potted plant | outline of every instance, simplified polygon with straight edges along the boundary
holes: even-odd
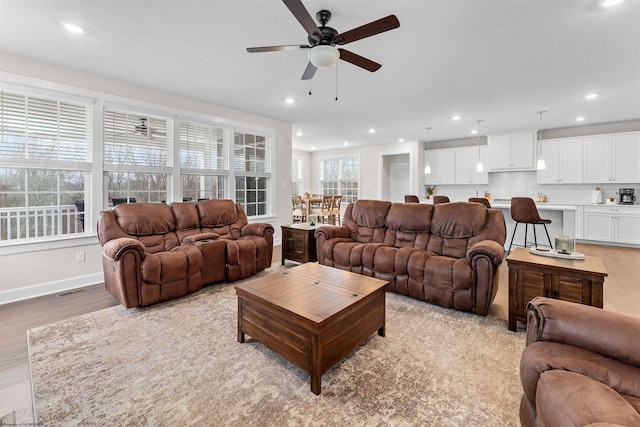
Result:
[[[436,186],[431,186],[427,185],[426,187],[427,193],[427,199],[432,199],[437,193]]]

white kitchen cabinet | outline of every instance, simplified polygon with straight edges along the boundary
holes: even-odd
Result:
[[[494,171],[513,170],[534,170],[536,159],[535,153],[536,143],[536,131],[526,131],[516,133],[488,135],[488,152],[489,156],[490,170]]]
[[[584,223],[583,238],[587,240],[605,241],[621,243],[640,244],[640,206],[618,206],[586,206],[584,209]]]
[[[428,160],[431,168],[431,174],[424,174],[424,181],[425,185],[444,185],[455,184],[456,172],[456,158],[454,149],[439,149],[437,150],[425,150],[424,155],[425,165]]]
[[[545,169],[537,170],[537,182],[540,184],[562,184],[582,183],[583,177],[582,159],[583,157],[583,140],[580,138],[565,139],[545,140],[540,142],[541,146],[541,156],[545,162]]]
[[[584,151],[583,155],[584,183],[635,183],[640,182],[640,133],[623,134],[605,135],[588,137],[584,138]]]
[[[455,148],[456,174],[455,180],[456,184],[488,184],[488,168],[486,154],[487,150],[487,146]],[[478,173],[477,169],[478,158],[483,164],[483,171]]]

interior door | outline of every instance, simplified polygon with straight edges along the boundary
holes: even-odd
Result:
[[[390,164],[390,171],[388,183],[388,192],[390,201],[395,202],[404,202],[404,195],[410,193],[410,167],[409,162],[396,162]]]

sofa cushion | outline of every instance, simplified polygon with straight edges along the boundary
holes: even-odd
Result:
[[[353,206],[352,217],[353,221],[360,227],[377,228],[381,228],[386,226],[386,220],[387,214],[391,206],[391,202],[376,200],[358,200]]]
[[[199,218],[201,227],[213,228],[217,228],[230,225],[238,220],[238,215],[236,209],[235,202],[231,200],[206,200],[197,203],[197,209],[199,213]]]
[[[431,233],[442,238],[469,238],[480,233],[485,226],[487,211],[485,207],[477,203],[462,202],[437,204],[434,208],[431,224]]]
[[[175,220],[177,231],[187,231],[200,228],[199,214],[195,204],[191,202],[175,202],[170,204],[170,209],[172,210]]]
[[[157,203],[132,203],[130,204],[120,204],[115,207],[115,215],[120,226],[127,234],[137,236],[143,236],[163,234],[167,233],[175,229],[175,221],[171,210],[168,205]]]

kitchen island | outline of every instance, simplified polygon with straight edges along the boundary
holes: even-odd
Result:
[[[579,208],[575,205],[551,204],[547,203],[536,203],[540,218],[549,219],[553,222],[546,226],[553,245],[555,237],[561,235],[576,238],[576,212]],[[510,215],[510,202],[505,202],[491,201],[492,208],[503,210],[507,232],[507,237],[505,247],[507,250],[509,245],[515,224]],[[518,227],[513,243],[520,246],[524,244],[525,225],[523,224]],[[540,226],[536,226],[536,232],[538,236],[538,244],[548,244],[544,229]],[[533,242],[533,233],[530,226],[527,237],[530,242]]]

